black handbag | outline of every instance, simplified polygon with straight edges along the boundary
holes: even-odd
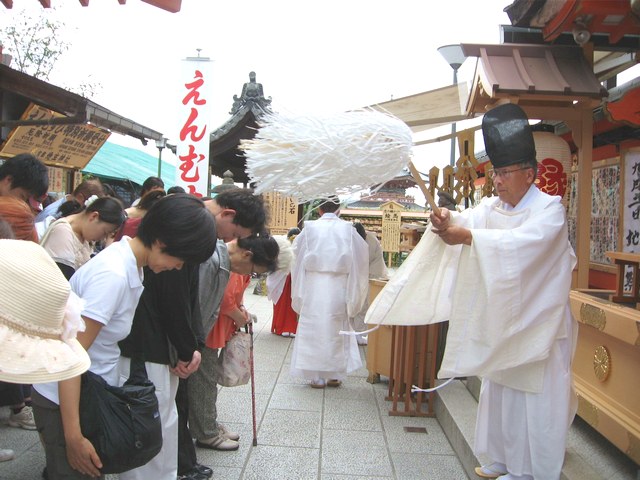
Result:
[[[83,435],[91,441],[103,464],[100,470],[102,474],[121,473],[144,465],[160,452],[162,445],[162,428],[155,388],[152,382],[148,379],[144,362],[140,359],[131,359],[129,378],[122,387],[111,386],[100,376],[88,371],[82,375],[80,402],[80,422]]]

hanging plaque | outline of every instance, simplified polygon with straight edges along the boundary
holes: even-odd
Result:
[[[110,136],[110,132],[89,124],[45,124],[39,125],[18,126],[11,131],[0,152],[0,156],[9,158],[22,153],[31,153],[47,165],[71,168],[83,169]],[[22,115],[21,120],[46,120],[65,117],[63,115],[35,104],[31,104]]]
[[[264,194],[264,200],[269,212],[269,222],[268,227],[272,235],[286,235],[288,230],[297,226],[298,212],[298,206],[294,198],[285,196],[277,192],[267,192]]]
[[[403,206],[396,202],[388,202],[380,206],[382,213],[382,234],[381,238],[382,250],[386,252],[400,252],[400,238],[401,216]]]

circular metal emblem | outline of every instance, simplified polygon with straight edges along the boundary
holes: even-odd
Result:
[[[610,373],[611,369],[611,361],[608,349],[604,346],[599,346],[595,348],[594,356],[593,365],[595,376],[603,383],[608,377]]]

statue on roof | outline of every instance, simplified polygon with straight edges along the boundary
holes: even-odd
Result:
[[[238,112],[240,108],[250,103],[254,104],[265,110],[267,109],[271,102],[271,97],[265,98],[264,95],[262,84],[256,82],[256,73],[252,71],[249,74],[249,81],[243,85],[242,91],[240,97],[236,95],[233,96],[234,102],[231,110],[229,113],[232,115]]]

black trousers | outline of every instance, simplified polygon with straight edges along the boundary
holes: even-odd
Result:
[[[31,396],[31,385],[16,384],[4,382],[0,382],[0,406],[9,406],[20,405],[24,403],[25,399]]]
[[[178,414],[178,475],[184,475],[194,469],[197,463],[196,453],[194,443],[188,425],[189,413],[188,402],[187,383],[188,379],[180,379],[175,400]]]

